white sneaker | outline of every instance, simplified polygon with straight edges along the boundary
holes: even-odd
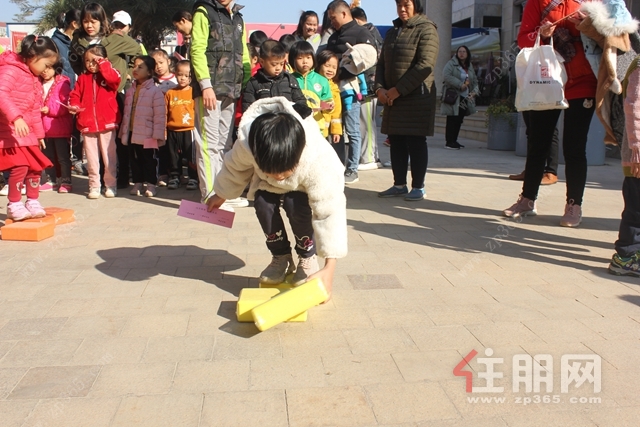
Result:
[[[249,204],[248,199],[241,197],[237,198],[228,200],[225,201],[225,204],[229,206],[239,208],[243,207],[247,207]]]
[[[99,188],[90,188],[87,197],[89,199],[97,199],[99,198],[101,193],[100,194],[101,189]]]
[[[378,169],[379,167],[377,162],[370,162],[372,163],[360,164],[358,165],[358,169],[359,171],[374,170]]]
[[[105,191],[104,196],[107,198],[112,198],[116,197],[117,193],[117,189],[114,187],[108,187]]]
[[[8,196],[9,189],[9,185],[7,184],[3,186],[1,190],[0,188],[0,196]]]

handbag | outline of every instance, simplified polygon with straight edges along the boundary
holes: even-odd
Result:
[[[458,98],[458,92],[455,88],[447,87],[444,92],[442,102],[449,105],[454,105],[456,102]]]
[[[554,50],[552,37],[549,45],[540,45],[540,36],[539,33],[533,48],[523,48],[517,56],[515,65],[517,81],[517,87],[515,105],[518,111],[564,109],[568,108],[568,102],[564,95],[564,86],[567,80],[566,70],[563,64],[564,58]]]

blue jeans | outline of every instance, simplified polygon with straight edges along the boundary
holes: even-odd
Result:
[[[357,172],[361,154],[360,114],[360,103],[356,101],[352,103],[349,111],[345,110],[343,113],[343,120],[345,128],[345,131],[349,139],[348,150],[348,156],[346,164],[347,171]]]

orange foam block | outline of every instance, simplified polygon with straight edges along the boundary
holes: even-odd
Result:
[[[75,215],[74,210],[55,207],[48,207],[44,208],[47,215],[53,215],[56,219],[56,225],[60,225],[75,222]]]
[[[54,215],[46,215],[45,217],[37,218],[33,218],[25,220],[18,222],[31,222],[40,223],[44,222],[49,223],[56,224],[56,219]],[[17,222],[11,219],[6,219],[5,221],[5,225],[9,225],[14,223]]]
[[[55,224],[50,222],[23,222],[17,222],[10,225],[6,225],[0,229],[1,238],[2,240],[23,241],[40,241],[54,236]]]

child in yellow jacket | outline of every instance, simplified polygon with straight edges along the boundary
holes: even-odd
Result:
[[[340,90],[335,81],[338,70],[338,58],[336,54],[328,50],[323,50],[317,56],[316,72],[328,79],[334,104],[334,109],[322,111],[324,119],[325,127],[322,131],[323,134],[332,145],[343,164],[345,163],[345,145],[343,137],[342,114],[342,105],[340,99]]]

